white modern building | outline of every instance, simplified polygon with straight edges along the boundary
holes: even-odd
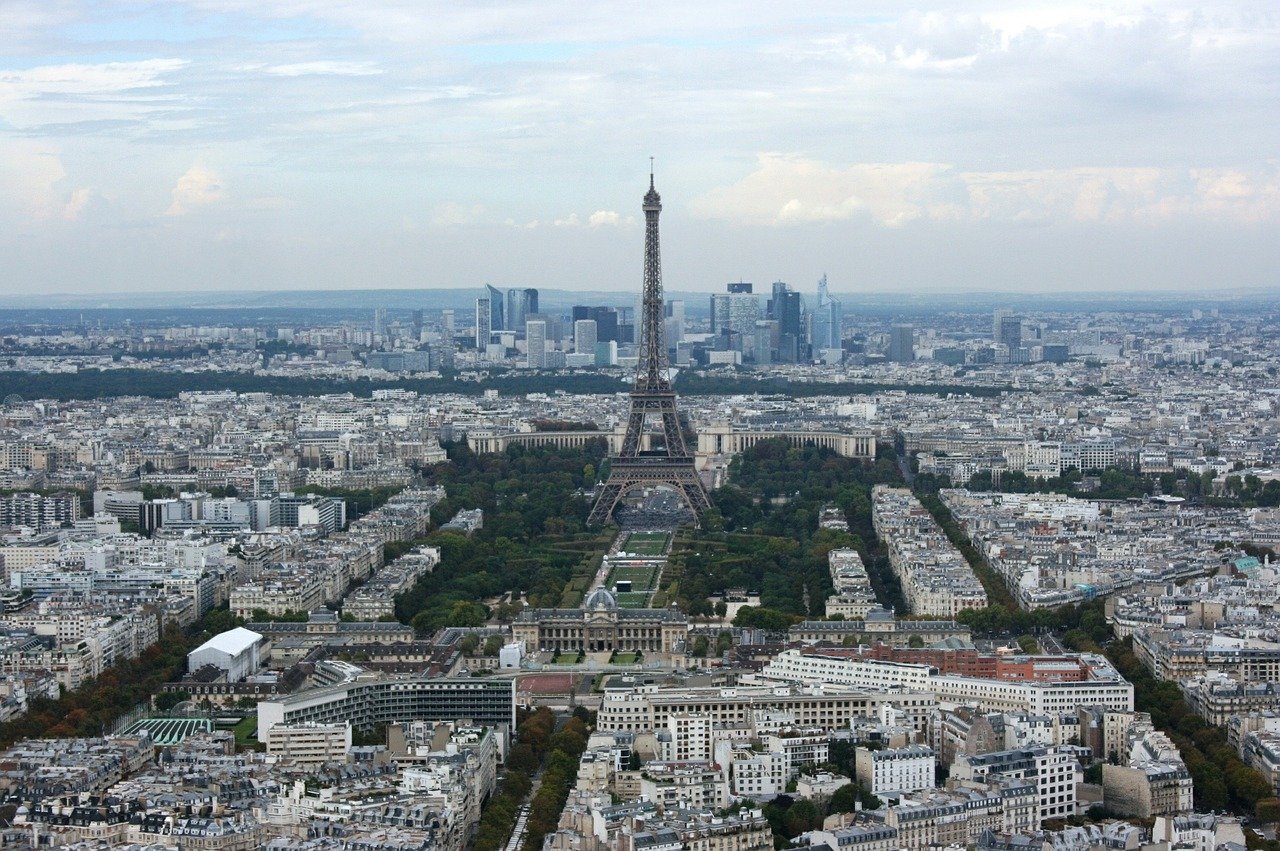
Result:
[[[858,747],[855,754],[855,773],[862,786],[873,794],[882,797],[890,795],[899,796],[934,788],[936,760],[932,749],[921,745],[912,745],[904,747],[876,750]]]
[[[262,634],[240,627],[215,635],[188,654],[188,670],[193,672],[210,664],[224,671],[228,682],[236,682],[258,671],[261,666],[262,651],[265,640]]]
[[[266,744],[267,753],[300,765],[321,765],[331,762],[345,762],[352,745],[352,731],[350,723],[336,724],[305,723],[293,725],[277,724],[268,731],[259,731],[259,736]]]

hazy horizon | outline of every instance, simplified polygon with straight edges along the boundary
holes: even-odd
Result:
[[[1246,2],[1176,3],[931,2],[912,8],[883,1],[743,9],[737,4],[495,3],[478,6],[396,0],[178,0],[124,4],[14,0],[0,7],[6,46],[0,75],[0,294],[449,289],[486,283],[625,293],[638,288],[643,233],[640,206],[653,154],[663,203],[664,276],[670,290],[710,292],[729,280],[786,281],[806,293],[825,272],[835,293],[1187,293],[1280,287],[1280,109],[1280,9]]]

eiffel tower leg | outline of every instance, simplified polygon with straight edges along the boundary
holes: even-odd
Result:
[[[674,400],[668,404],[664,404],[662,414],[664,433],[668,454],[675,456],[682,456],[687,455],[683,433],[675,407]]]
[[[696,480],[683,488],[686,500],[700,521],[705,511],[711,507],[710,501],[706,492],[700,481]]]
[[[611,520],[613,511],[623,494],[624,483],[620,481],[607,481],[593,506],[587,525],[592,527],[604,525]]]
[[[629,417],[628,426],[624,438],[623,446],[620,456],[625,457],[635,457],[640,451],[646,416],[643,409],[633,409]]]

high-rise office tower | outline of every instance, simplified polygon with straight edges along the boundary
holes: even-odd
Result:
[[[1022,329],[1023,321],[1021,317],[1010,315],[1001,316],[998,332],[996,338],[996,342],[1007,346],[1011,351],[1020,348],[1022,344]]]
[[[490,299],[486,297],[476,299],[475,316],[475,325],[476,329],[475,346],[482,354],[490,342],[492,331],[491,321],[492,317],[492,311]]]
[[[992,340],[998,342],[1000,341],[1002,321],[1006,318],[1013,316],[1013,312],[1005,308],[997,308],[993,310],[992,319]]]
[[[490,331],[515,330],[508,325],[504,311],[504,297],[502,292],[491,285],[486,285],[485,297],[488,299],[490,312],[489,327]]]
[[[772,296],[768,303],[768,318],[778,322],[779,328],[778,361],[786,363],[793,363],[807,356],[808,342],[804,304],[802,295],[792,290],[787,283],[779,281],[772,284]]]
[[[421,309],[414,309],[411,315],[411,326],[412,338],[415,342],[420,340],[424,324],[423,319],[424,311]]]
[[[759,300],[751,291],[751,284],[743,282],[727,284],[728,293],[712,295],[712,332],[718,334],[729,332],[736,332],[744,338],[754,335],[760,316]]]
[[[906,324],[894,324],[891,329],[890,334],[888,358],[891,362],[904,363],[914,362],[914,327]]]
[[[508,290],[506,298],[506,318],[509,326],[508,330],[516,330],[524,327],[530,316],[538,313],[538,292],[535,288],[513,289]]]
[[[621,344],[630,344],[639,342],[636,326],[635,308],[627,306],[617,307],[618,327],[617,333],[618,337],[617,342]]]
[[[522,329],[526,328],[526,317],[522,308],[523,300],[518,289],[508,289],[505,298],[505,319],[510,326],[510,330]]]
[[[455,311],[452,309],[442,309],[441,319],[444,332],[446,336],[452,337],[455,331]]]
[[[527,364],[529,368],[540,369],[546,368],[547,362],[546,354],[547,348],[547,325],[545,321],[537,320],[526,321]]]
[[[792,334],[798,337],[803,337],[804,307],[803,298],[801,294],[792,290],[787,283],[779,281],[772,284],[772,296],[768,304],[767,318],[777,320],[780,325],[780,332],[784,334]]]
[[[580,354],[595,354],[597,341],[597,323],[593,320],[585,319],[574,321],[574,352]]]
[[[729,311],[728,324],[732,330],[741,334],[745,337],[754,334],[756,323],[761,319],[759,302],[756,296],[750,293],[729,293],[728,297],[729,301]]]
[[[666,303],[664,320],[665,326],[665,339],[669,347],[673,349],[679,345],[684,339],[684,300],[673,300]]]
[[[828,291],[827,278],[824,273],[818,283],[817,307],[812,315],[811,328],[811,337],[815,358],[820,349],[841,348],[842,305],[840,301],[831,297]]]
[[[377,307],[374,312],[372,332],[375,337],[385,337],[387,332],[386,319],[386,311],[385,307]]]
[[[578,306],[572,307],[572,318],[575,322],[581,320],[592,320],[596,322],[597,328],[597,340],[601,342],[618,341],[618,314],[614,308],[605,306]]]
[[[729,329],[729,296],[725,294],[711,294],[710,299],[710,329],[713,334],[719,334]]]

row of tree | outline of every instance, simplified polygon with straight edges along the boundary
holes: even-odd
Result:
[[[603,441],[580,449],[510,447],[504,454],[476,456],[463,442],[446,444],[449,461],[422,471],[428,482],[445,486],[448,496],[432,510],[432,522],[438,527],[463,509],[483,509],[484,525],[469,537],[459,532],[438,529],[420,542],[441,548],[440,564],[395,601],[397,618],[425,633],[446,625],[478,626],[490,615],[480,601],[509,592],[523,592],[534,606],[556,606],[571,575],[604,545],[599,535],[585,530],[589,505],[582,487],[589,481],[592,485],[604,454]]]
[[[73,737],[98,736],[111,732],[117,719],[151,699],[165,683],[175,679],[185,671],[187,653],[206,640],[224,629],[225,624],[237,622],[226,609],[215,609],[192,628],[185,630],[172,623],[166,627],[159,641],[142,651],[136,658],[121,660],[78,689],[64,693],[57,699],[37,698],[30,700],[28,712],[14,719],[0,724],[0,746],[8,746],[21,739],[36,737]]]
[[[1168,734],[1179,749],[1194,782],[1196,810],[1200,812],[1229,810],[1255,814],[1260,821],[1280,820],[1280,805],[1269,782],[1261,773],[1243,763],[1235,749],[1228,744],[1225,730],[1208,724],[1190,709],[1177,682],[1157,680],[1132,651],[1132,639],[1111,642],[1106,653],[1120,673],[1134,684],[1136,710],[1150,713],[1154,725]]]
[[[299,378],[234,371],[170,372],[127,367],[108,370],[88,369],[73,373],[31,373],[12,370],[0,371],[0,396],[16,393],[26,398],[93,399],[127,396],[175,398],[183,391],[232,391],[241,393],[264,392],[288,396],[314,396],[349,393],[366,399],[377,389],[408,389],[424,395],[443,394],[481,395],[486,389],[496,389],[505,395],[560,391],[579,394],[615,394],[626,388],[617,375],[590,370],[568,371],[489,370],[482,381],[446,371],[438,377],[409,377],[393,379]],[[941,385],[832,382],[806,384],[784,383],[776,385],[747,376],[693,373],[685,370],[676,379],[677,390],[684,395],[725,395],[776,392],[796,396],[862,395],[896,390],[916,394],[947,394],[996,397],[1010,388]]]
[[[1002,579],[990,566],[960,527],[951,512],[936,494],[918,492],[917,496],[923,507],[928,510],[949,540],[959,551],[973,570],[982,584],[990,602],[1012,612],[1018,609],[1017,603]]]
[[[588,723],[589,713],[580,708],[560,730],[549,734],[540,726],[537,730],[537,742],[545,756],[545,763],[539,787],[531,802],[527,833],[523,847],[527,851],[540,851],[545,836],[555,831],[561,813],[570,791],[576,783],[580,757],[586,748],[589,732]],[[550,716],[550,711],[544,708],[537,711]],[[525,740],[526,734],[522,730],[520,739]]]
[[[681,578],[674,598],[689,613],[700,614],[707,596],[731,588],[759,589],[763,611],[743,614],[738,624],[781,629],[784,618],[812,616],[832,590],[826,555],[834,548],[857,548],[867,564],[878,554],[871,519],[870,488],[878,483],[901,481],[898,469],[890,456],[869,461],[843,457],[828,449],[812,446],[794,447],[782,438],[758,442],[732,461],[729,473],[730,484],[711,493],[713,508],[704,519],[703,529],[679,546],[673,557],[673,575]],[[849,523],[849,532],[818,528],[819,514],[828,505],[841,508]]]

